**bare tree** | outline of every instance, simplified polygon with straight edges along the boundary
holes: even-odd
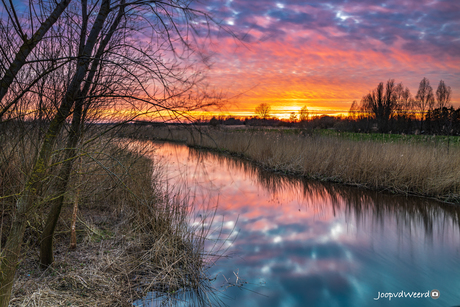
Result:
[[[14,217],[11,230],[8,237],[7,242],[3,250],[4,257],[1,264],[1,270],[3,274],[0,278],[1,285],[0,294],[0,306],[8,306],[9,298],[11,294],[11,290],[25,230],[30,212],[37,205],[38,191],[42,191],[42,184],[45,179],[53,149],[59,134],[64,124],[66,119],[70,114],[80,86],[84,78],[90,62],[90,58],[97,41],[99,35],[110,12],[110,5],[109,1],[103,1],[100,8],[86,43],[81,53],[81,57],[78,61],[77,68],[67,89],[66,94],[52,120],[46,134],[38,156],[35,161],[33,168],[25,185],[24,190],[18,200],[16,205],[17,211]]]
[[[354,100],[351,105],[348,113],[348,118],[352,120],[356,120],[359,116],[360,107],[359,106],[358,102],[355,100]]]
[[[382,82],[371,92],[362,98],[361,104],[365,110],[372,112],[374,116],[377,121],[379,130],[382,132],[387,132],[389,129],[389,122],[394,114],[398,107],[398,103],[397,88],[393,79],[387,81],[386,85]]]
[[[420,113],[421,121],[421,130],[423,130],[423,127],[426,116],[426,112],[433,109],[434,105],[434,99],[433,90],[431,86],[430,85],[429,81],[425,76],[421,81],[417,92],[415,104],[417,108]]]
[[[414,100],[408,87],[404,87],[404,86],[401,81],[396,87],[397,104],[397,108],[396,112],[398,117],[401,118],[409,118],[413,116]]]
[[[399,85],[398,83],[398,97],[400,108],[406,112],[406,113],[410,111],[413,107],[414,101],[412,97],[411,93],[408,87],[404,87],[401,82]]]
[[[299,114],[299,121],[301,122],[308,121],[309,117],[309,112],[307,106],[304,106],[300,109]]]
[[[30,21],[30,32],[24,29],[21,22],[18,17],[17,11],[11,0],[9,4],[6,1],[2,1],[4,9],[9,17],[8,22],[12,25],[13,31],[1,23],[0,24],[1,30],[7,35],[2,35],[2,44],[0,45],[2,57],[2,63],[0,70],[2,73],[2,78],[0,81],[0,123],[4,114],[15,104],[16,100],[14,99],[8,102],[2,102],[5,96],[20,70],[26,64],[26,60],[32,51],[42,40],[44,36],[58,19],[68,6],[71,0],[63,0],[58,3],[45,21],[41,22],[40,26],[34,33],[34,23],[32,18]],[[12,60],[8,59],[8,54],[15,56]],[[31,14],[35,9],[30,5]],[[21,44],[18,50],[14,47]],[[16,37],[12,37],[12,33],[16,33]],[[30,38],[28,38],[28,32],[29,32]]]
[[[256,116],[257,115],[261,117],[261,118],[265,120],[268,119],[271,111],[271,106],[267,103],[260,103],[255,109]]]
[[[450,86],[446,86],[443,80],[441,80],[438,86],[436,93],[436,99],[438,103],[438,108],[450,107],[449,106],[451,97],[451,88]]]
[[[158,118],[172,117],[187,116],[189,111],[213,103],[212,97],[203,95],[197,84],[199,77],[189,66],[181,66],[179,59],[193,53],[189,37],[191,25],[209,21],[209,15],[190,8],[190,1],[161,1],[146,0],[136,1],[122,0],[112,1],[106,0],[91,2],[80,0],[65,16],[66,20],[59,26],[59,22],[63,17],[58,17],[54,31],[62,43],[60,52],[67,53],[61,67],[60,59],[49,59],[38,53],[33,61],[25,62],[26,52],[18,52],[23,70],[27,64],[47,62],[47,69],[37,70],[36,76],[25,86],[17,81],[20,70],[5,69],[6,82],[2,80],[2,91],[14,88],[7,103],[2,103],[1,115],[14,108],[20,108],[25,95],[34,95],[33,88],[48,76],[53,80],[53,72],[61,68],[67,77],[58,80],[63,93],[58,99],[50,97],[54,102],[49,111],[49,123],[46,130],[22,191],[16,203],[16,210],[6,244],[2,249],[0,284],[0,306],[8,306],[11,291],[25,231],[30,214],[41,205],[40,195],[49,172],[52,156],[64,128],[68,128],[67,141],[55,185],[57,196],[52,203],[41,241],[41,264],[47,266],[53,261],[52,240],[56,223],[59,216],[73,163],[78,154],[77,144],[81,141],[82,126],[87,116],[99,111],[103,112],[117,108],[125,110],[129,107],[136,112],[130,115],[131,119],[142,114],[155,114]],[[44,97],[53,93],[53,85],[48,82],[42,84]],[[138,36],[150,32],[152,40],[143,44]],[[167,61],[168,55],[176,54],[176,60]],[[26,119],[27,112],[25,107],[20,115]],[[66,123],[72,115],[70,128]],[[19,25],[19,21],[13,21],[14,26]],[[19,26],[16,32],[21,33]]]

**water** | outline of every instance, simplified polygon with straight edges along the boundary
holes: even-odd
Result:
[[[214,216],[207,248],[219,248],[231,257],[221,258],[208,272],[216,278],[213,284],[218,290],[221,302],[230,306],[451,306],[460,305],[460,208],[421,198],[396,196],[354,188],[303,180],[264,172],[241,160],[187,148],[183,145],[151,143],[157,148],[156,153],[164,163],[168,184],[182,187],[182,192],[194,196],[196,223]],[[424,296],[434,289],[439,290],[440,298],[379,298],[379,294],[389,293]]]

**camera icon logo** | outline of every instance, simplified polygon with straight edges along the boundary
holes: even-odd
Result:
[[[440,297],[440,293],[439,290],[434,289],[434,290],[431,291],[431,298],[434,299],[438,299]]]

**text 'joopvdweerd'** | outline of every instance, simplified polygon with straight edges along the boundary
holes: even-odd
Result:
[[[378,296],[374,298],[374,300],[387,299],[391,301],[391,299],[400,298],[406,298],[419,299],[428,298],[437,299],[441,296],[439,290],[433,289],[435,290],[429,290],[425,292],[418,292],[414,291],[410,292],[403,291],[395,292],[378,292]]]

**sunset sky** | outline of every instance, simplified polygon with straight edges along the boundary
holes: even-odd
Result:
[[[201,9],[206,9],[227,29],[233,32],[240,40],[236,39],[221,29],[214,37],[208,51],[213,54],[209,80],[210,84],[230,96],[240,95],[220,114],[242,116],[254,115],[254,107],[261,102],[271,103],[274,114],[283,117],[305,105],[309,110],[321,114],[335,114],[348,110],[353,100],[359,100],[379,83],[392,78],[408,87],[414,97],[421,79],[427,76],[435,92],[441,78],[451,87],[453,93],[452,102],[455,107],[460,107],[460,0],[408,0],[388,1],[329,0],[325,1],[265,0],[250,1],[244,0],[210,0],[202,3]]]

